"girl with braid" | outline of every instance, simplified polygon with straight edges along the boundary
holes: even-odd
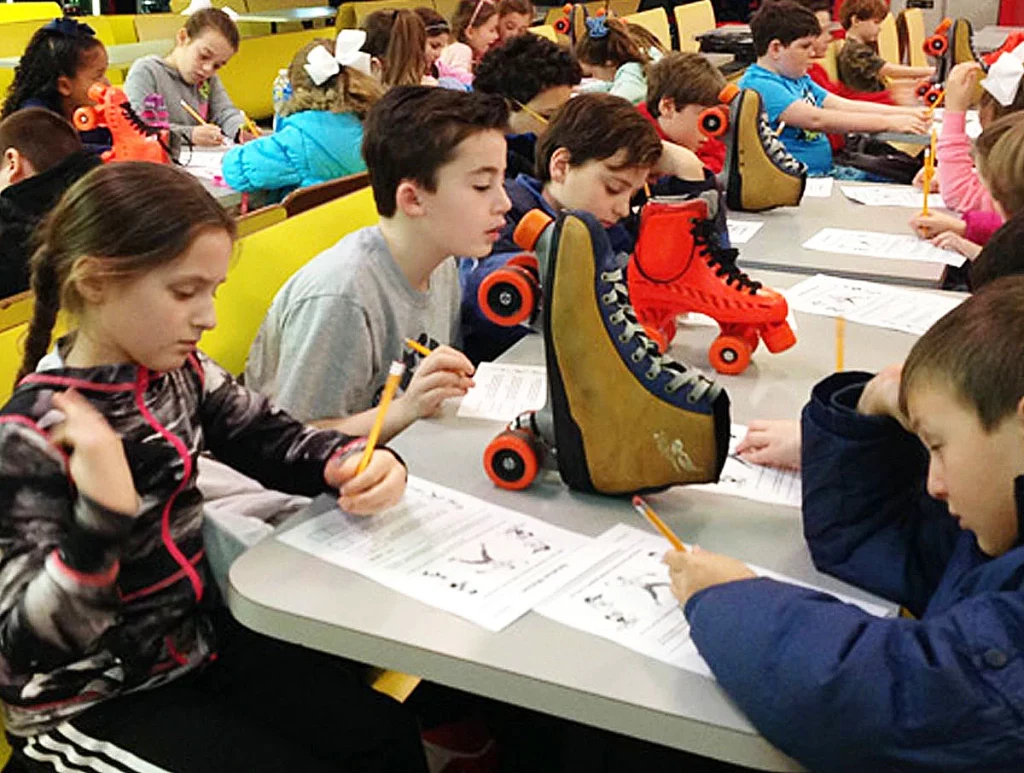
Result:
[[[210,580],[202,539],[202,497],[196,486],[196,459],[203,450],[270,487],[307,495],[337,491],[340,506],[353,515],[370,515],[396,502],[404,492],[406,469],[392,451],[377,449],[363,473],[355,474],[364,441],[304,426],[241,385],[195,348],[204,331],[215,327],[214,292],[224,280],[233,252],[234,222],[192,176],[169,166],[138,162],[99,166],[70,188],[42,229],[42,243],[32,260],[32,285],[36,298],[20,383],[0,415],[0,686],[5,726],[20,769],[30,773],[84,768],[199,773],[282,771],[426,771],[416,720],[399,704],[364,685],[343,661],[250,632],[231,620]],[[74,330],[46,354],[59,310],[71,315]]]
[[[52,20],[34,34],[21,57],[5,100],[0,118],[5,118],[17,110],[27,107],[42,107],[58,114],[71,122],[76,108],[93,104],[88,95],[88,90],[96,82],[106,82],[108,59],[106,49],[91,27],[66,16],[65,18]],[[99,153],[110,148],[112,140],[109,130],[103,126],[81,133],[82,142],[88,150]]]

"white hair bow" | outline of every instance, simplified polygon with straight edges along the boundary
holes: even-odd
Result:
[[[1004,107],[1008,106],[1016,99],[1024,72],[1024,42],[1011,52],[1004,52],[990,67],[986,78],[982,80],[981,85],[986,90]]]
[[[339,73],[342,67],[350,67],[366,74],[371,75],[370,55],[360,50],[366,39],[366,31],[346,29],[340,31],[335,43],[335,52],[333,57],[323,45],[315,46],[308,54],[304,69],[313,81],[318,86]]]

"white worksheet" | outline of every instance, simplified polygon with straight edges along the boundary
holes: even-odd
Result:
[[[689,627],[681,608],[671,592],[667,567],[661,561],[670,545],[659,535],[619,523],[600,536],[583,552],[592,551],[596,563],[575,581],[536,608],[537,613],[563,624],[615,642],[660,661],[712,678],[711,672],[690,638]],[[885,616],[889,610],[879,605],[854,600],[839,594],[832,594],[844,602],[856,604],[869,613],[878,616]],[[755,574],[807,587],[813,587],[751,565]]]
[[[918,210],[923,210],[923,192],[919,189],[909,186],[883,184],[885,185],[860,185],[854,186],[846,185],[840,186],[844,195],[853,201],[869,206],[889,206],[910,208]],[[928,200],[930,208],[945,208],[945,204],[940,195],[936,193],[931,193]]]
[[[824,228],[802,245],[806,249],[833,253],[857,255],[887,259],[896,259],[937,263],[955,266],[960,266],[966,259],[958,253],[941,249],[911,234],[893,234],[833,228]]]
[[[804,193],[804,197],[819,198],[827,198],[831,197],[834,180],[830,177],[807,177]]]
[[[473,418],[507,422],[524,412],[543,408],[547,398],[547,387],[546,370],[545,366],[503,364],[486,362],[479,365],[473,376],[474,385],[462,399],[456,415],[463,418]]]
[[[822,274],[817,274],[785,290],[785,295],[791,308],[806,313],[832,317],[841,316],[852,322],[921,335],[939,319],[961,303],[963,298],[950,294],[928,293],[873,282],[834,277]]]
[[[677,490],[681,493],[693,489],[709,491],[713,493],[740,497],[752,500],[800,508],[802,504],[801,493],[801,478],[799,472],[786,471],[749,462],[736,455],[736,448],[746,435],[747,426],[732,423],[728,456],[725,463],[718,483],[691,485]]]
[[[733,246],[749,242],[752,238],[764,224],[764,221],[748,220],[742,220],[727,218],[727,225],[730,242]]]
[[[211,181],[222,177],[222,162],[228,147],[207,149],[201,148],[183,149],[181,154],[185,169],[198,178],[205,179]]]
[[[517,512],[491,504],[465,494],[410,476],[402,503],[373,517],[354,517],[336,509],[309,519],[277,537],[287,544],[362,575],[396,591],[462,617],[494,632],[502,629],[587,569],[595,554],[579,551],[592,540]]]

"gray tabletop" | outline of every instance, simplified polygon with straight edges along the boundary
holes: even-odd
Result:
[[[244,13],[238,13],[236,20],[243,22],[283,23],[294,22],[306,22],[324,19],[334,19],[337,14],[337,8],[329,6],[317,7],[285,8]]]
[[[170,52],[174,47],[175,43],[174,39],[161,39],[134,43],[110,45],[106,47],[108,56],[109,66],[114,67],[130,65],[137,59],[153,54],[164,55]],[[19,56],[0,58],[0,68],[13,68],[17,66],[20,60]]]
[[[805,249],[801,245],[822,229],[827,227],[901,234],[911,233],[908,223],[916,211],[909,208],[868,206],[849,201],[839,187],[858,184],[835,180],[830,198],[804,198],[799,206],[782,208],[763,213],[730,213],[730,218],[763,220],[764,224],[748,243],[737,246],[740,251],[739,265],[749,269],[765,269],[801,273],[829,273],[839,276],[904,285],[936,288],[946,270],[941,264],[909,260],[878,258],[828,253]]]
[[[987,53],[998,49],[1005,41],[1008,35],[1012,32],[1021,29],[1017,27],[991,25],[978,30],[973,37],[973,43],[975,50],[981,53]]]
[[[416,674],[442,684],[677,748],[763,770],[800,770],[799,766],[765,741],[712,680],[667,665],[531,613],[499,633],[493,633],[314,558],[270,538],[243,555],[230,569],[229,606],[241,623],[266,634],[383,667]],[[497,490],[484,475],[481,460],[485,446],[501,428],[493,422],[458,420],[449,410],[443,418],[418,422],[393,442],[416,475],[588,535],[596,535],[620,521],[637,522],[625,501],[570,492],[557,478],[537,482],[525,493]],[[809,582],[861,598],[871,597],[817,572],[810,563],[797,510],[677,488],[651,497],[651,503],[682,538]],[[798,344],[787,352],[771,356],[761,347],[744,375],[719,378],[730,392],[735,422],[756,418],[796,418],[814,383],[831,371],[834,361],[834,321],[798,313]],[[915,339],[912,335],[847,323],[846,358],[848,368],[876,369],[904,357]],[[672,353],[705,369],[707,349],[717,331],[707,326],[682,328]],[[542,343],[536,335],[525,338],[502,359],[507,362],[542,363]],[[776,287],[788,287],[802,278],[793,274],[756,271],[754,277]]]

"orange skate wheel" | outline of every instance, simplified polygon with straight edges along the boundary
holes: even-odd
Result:
[[[727,83],[720,91],[718,97],[719,101],[724,104],[730,104],[735,97],[740,93],[741,89],[734,83]]]
[[[553,27],[556,33],[565,34],[569,34],[570,24],[570,19],[563,17],[554,22]]]
[[[536,305],[539,288],[536,281],[526,268],[518,266],[507,266],[493,272],[482,281],[477,291],[477,303],[484,317],[495,324],[505,327],[511,327],[529,321]]]
[[[720,373],[728,375],[736,375],[743,372],[749,364],[751,355],[751,350],[749,345],[743,337],[724,335],[720,335],[712,344],[709,350],[709,360],[712,366]]]
[[[742,336],[749,346],[752,355],[756,351],[760,342],[760,336],[757,330],[753,328],[745,328],[742,332]]]
[[[94,129],[98,124],[95,111],[92,107],[81,107],[76,109],[73,115],[73,123],[78,131],[88,131]]]
[[[923,99],[926,105],[931,106],[937,103],[941,95],[942,90],[937,84],[929,88],[924,95]]]
[[[703,111],[698,118],[699,126],[702,133],[709,137],[719,137],[725,134],[729,126],[729,122],[728,113],[720,107],[712,107]]]
[[[647,324],[643,324],[644,330],[647,336],[656,346],[660,354],[664,354],[667,350],[670,342],[668,337],[662,327],[653,327]]]
[[[505,266],[518,266],[523,268],[529,272],[539,284],[539,264],[536,257],[527,253],[521,253],[510,259]]]
[[[486,447],[484,457],[484,467],[488,476],[496,486],[509,490],[522,490],[529,486],[537,476],[540,460],[539,446],[532,434],[520,429],[505,429]]]
[[[915,92],[916,96],[920,99],[924,99],[931,87],[931,84],[926,81],[919,84],[916,88]]]
[[[513,232],[513,242],[523,250],[533,250],[542,233],[553,220],[550,216],[540,209],[534,209],[526,213]]]
[[[949,44],[946,36],[942,34],[935,34],[926,39],[924,45],[924,50],[926,54],[935,57],[939,57],[945,54],[948,49]]]
[[[796,337],[789,325],[785,321],[777,324],[768,325],[762,329],[761,334],[766,346],[770,352],[777,353],[787,350],[796,343]]]

